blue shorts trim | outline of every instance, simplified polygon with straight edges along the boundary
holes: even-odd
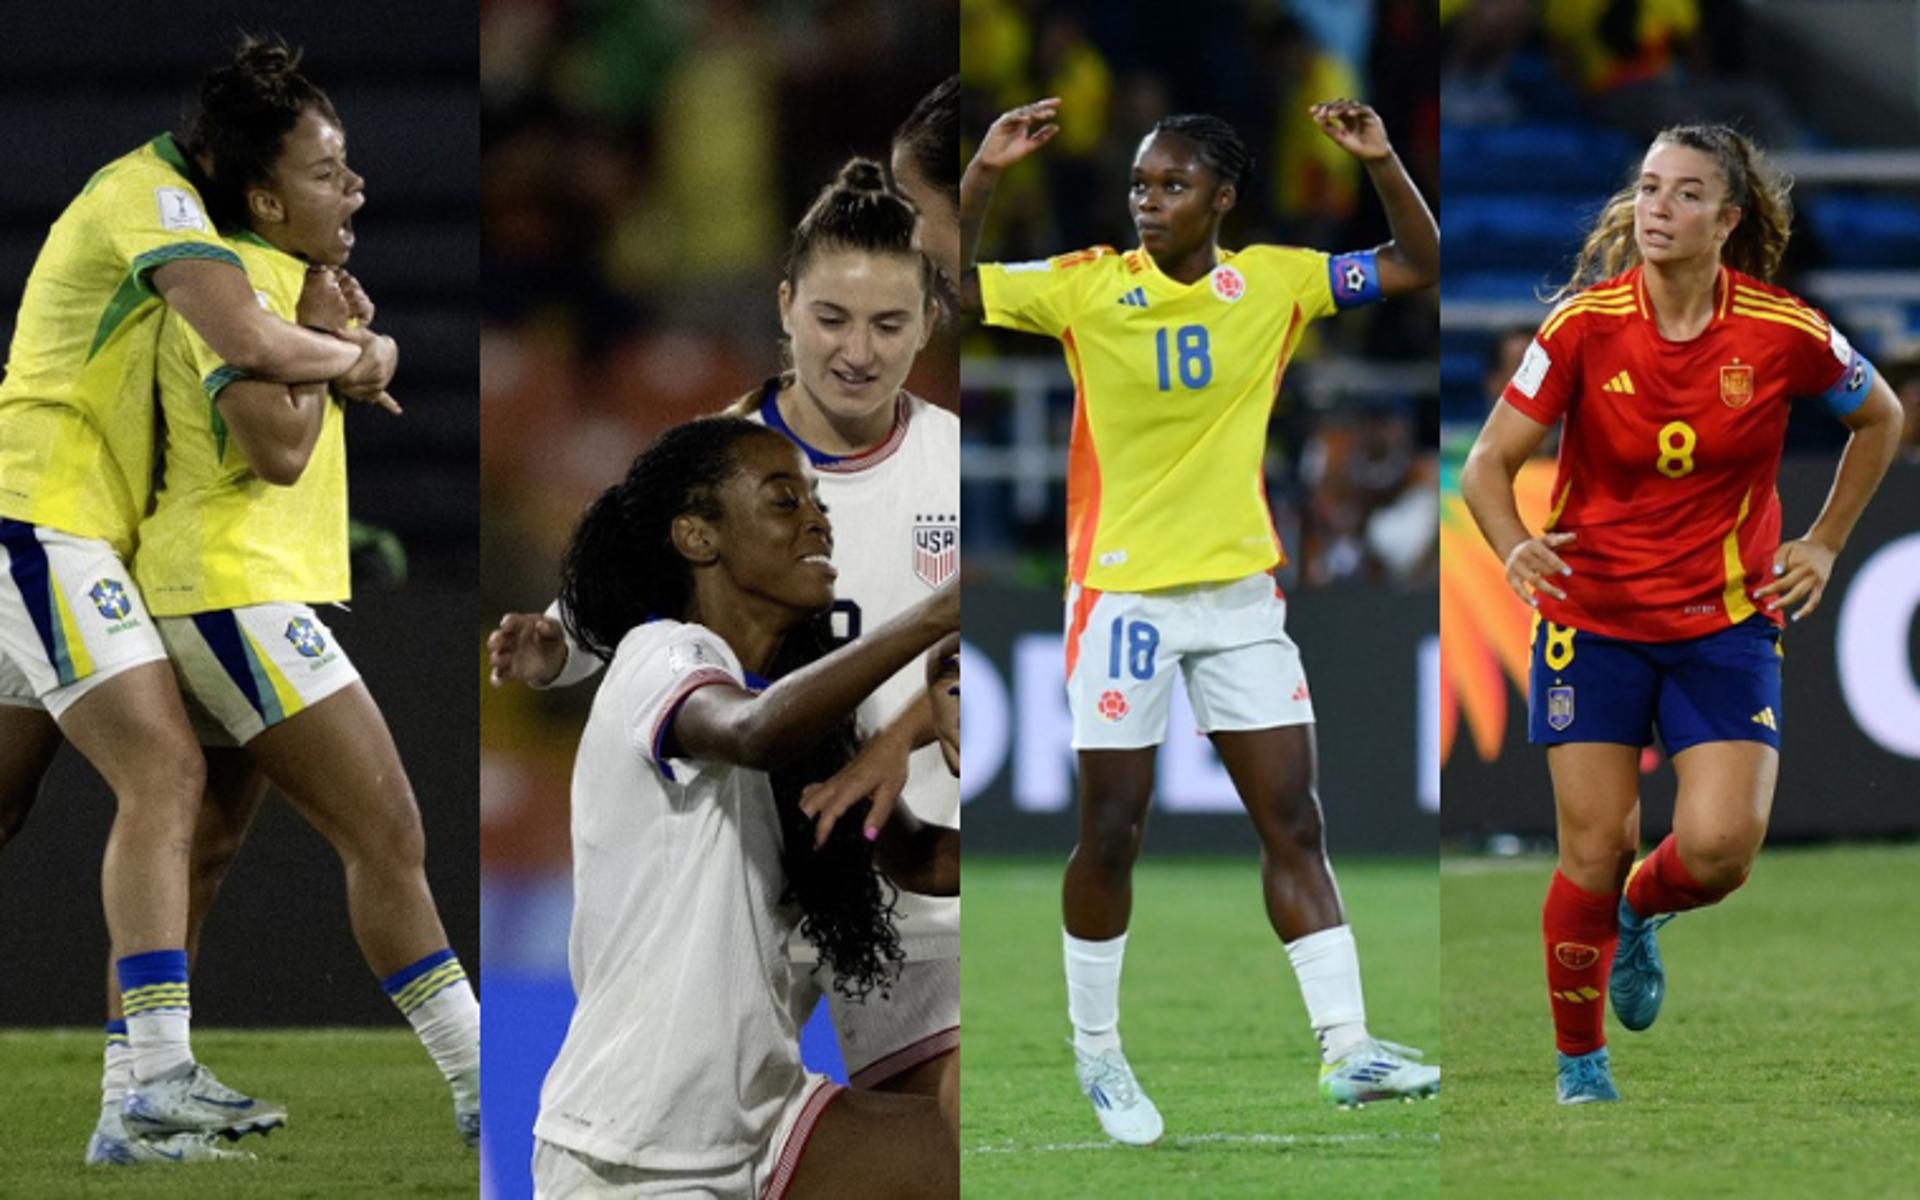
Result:
[[[1779,628],[1757,614],[1739,625],[1706,636],[1669,643],[1641,643],[1601,636],[1544,621],[1536,622],[1530,651],[1528,733],[1530,743],[1546,745],[1594,742],[1649,746],[1657,734],[1669,757],[1692,746],[1715,741],[1759,741],[1779,750],[1782,703]]]

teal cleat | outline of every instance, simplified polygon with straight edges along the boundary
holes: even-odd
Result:
[[[1673,913],[1643,919],[1622,896],[1619,907],[1619,936],[1609,982],[1609,998],[1615,1014],[1624,1027],[1632,1031],[1642,1031],[1650,1027],[1659,1015],[1665,991],[1665,970],[1656,944],[1655,931],[1673,918]]]
[[[1557,1052],[1558,1066],[1557,1088],[1559,1104],[1566,1105],[1619,1100],[1620,1096],[1612,1080],[1607,1048],[1603,1046],[1584,1055],[1573,1056]]]

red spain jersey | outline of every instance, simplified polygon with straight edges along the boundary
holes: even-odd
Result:
[[[1762,612],[1779,624],[1784,615],[1763,610],[1750,593],[1768,579],[1782,524],[1776,481],[1792,397],[1826,396],[1839,411],[1849,411],[1865,393],[1871,370],[1823,315],[1786,291],[1724,267],[1716,283],[1714,314],[1702,334],[1686,342],[1669,341],[1659,332],[1639,267],[1569,298],[1548,316],[1502,399],[1543,425],[1565,420],[1548,530],[1574,533],[1576,541],[1558,551],[1574,574],[1554,582],[1569,594],[1564,602],[1540,592],[1539,611],[1549,621],[1606,636],[1661,643],[1710,634]]]

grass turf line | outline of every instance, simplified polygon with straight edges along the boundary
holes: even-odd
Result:
[[[1669,989],[1657,1024],[1643,1033],[1628,1032],[1609,1014],[1607,1040],[1622,1103],[1561,1107],[1555,1103],[1553,1045],[1538,920],[1552,861],[1448,859],[1442,870],[1444,1016],[1450,1054],[1442,1159],[1447,1194],[1480,1196],[1603,1195],[1722,1197],[1913,1195],[1913,1141],[1920,1113],[1912,1082],[1920,1056],[1920,940],[1920,846],[1765,850],[1747,886],[1717,907],[1681,915],[1658,933]]]
[[[1373,1105],[1359,1112],[1334,1111],[1317,1094],[1318,1054],[1285,952],[1266,921],[1256,858],[1152,859],[1150,850],[1134,871],[1135,900],[1121,994],[1121,1029],[1129,1059],[1166,1121],[1166,1137],[1152,1149],[1108,1143],[1075,1080],[1065,1004],[1059,897],[1063,859],[966,858],[963,934],[962,1196],[1265,1197],[1281,1192],[1329,1197],[1434,1196],[1438,1190],[1438,1102]],[[1438,878],[1430,860],[1338,862],[1335,866],[1358,942],[1371,1031],[1420,1048],[1444,1063],[1438,1032]]]
[[[221,1145],[251,1151],[258,1161],[111,1168],[83,1166],[81,1158],[98,1113],[102,1034],[95,1030],[0,1029],[0,1053],[5,1085],[0,1091],[0,1127],[6,1130],[7,1161],[0,1168],[0,1194],[11,1196],[185,1198],[200,1200],[361,1196],[474,1196],[478,1189],[478,1157],[464,1146],[454,1129],[450,1097],[444,1081],[409,1030],[290,1029],[265,1031],[194,1030],[194,1053],[230,1085],[286,1102],[290,1111],[288,1128]]]

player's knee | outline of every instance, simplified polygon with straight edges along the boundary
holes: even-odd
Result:
[[[1751,867],[1761,839],[1750,830],[1722,831],[1716,836],[1679,839],[1677,847],[1683,864],[1697,883],[1705,888],[1717,891],[1730,890],[1744,881]]]
[[[1124,875],[1130,872],[1138,853],[1142,831],[1140,822],[1128,820],[1103,820],[1094,823],[1082,848],[1091,858],[1097,869],[1104,875]]]
[[[1270,820],[1261,824],[1271,827],[1268,849],[1270,853],[1317,855],[1324,849],[1324,817],[1317,796],[1311,787],[1303,781],[1275,788],[1261,803]]]
[[[1622,830],[1602,827],[1579,830],[1562,830],[1559,847],[1559,855],[1562,872],[1577,881],[1584,879],[1597,880],[1623,877],[1632,860],[1635,847]]]

